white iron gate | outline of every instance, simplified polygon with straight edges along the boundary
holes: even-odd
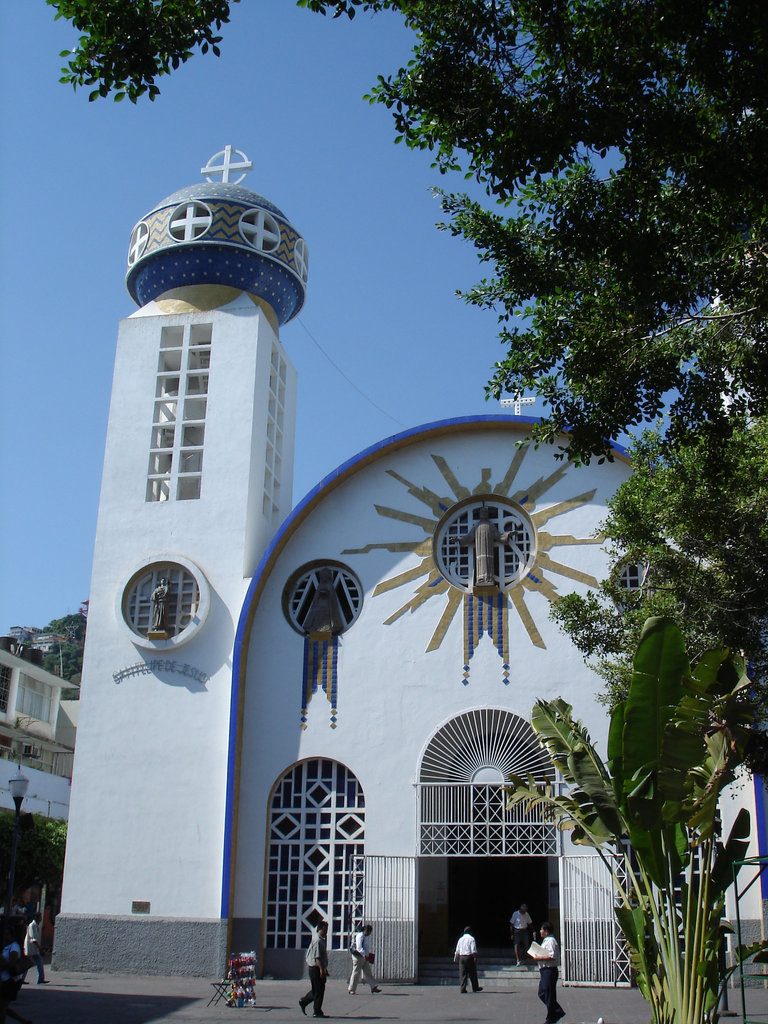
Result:
[[[350,894],[350,939],[355,927],[363,923],[372,925],[373,930],[371,945],[375,952],[374,976],[383,981],[415,981],[417,972],[416,921],[416,859],[410,857],[365,856],[356,859],[354,892]]]
[[[606,864],[596,855],[564,856],[560,858],[561,926],[562,966],[564,979],[571,984],[629,986],[631,979],[629,959],[625,943],[615,918],[614,907],[616,900],[615,885]]]

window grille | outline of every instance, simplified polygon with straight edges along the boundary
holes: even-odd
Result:
[[[266,211],[254,208],[243,213],[240,219],[239,226],[240,233],[245,240],[256,249],[266,252],[271,252],[278,248],[281,236],[279,224],[272,215]]]
[[[641,563],[626,563],[621,568],[619,576],[619,585],[628,592],[633,592],[639,590],[643,584],[646,572],[646,566]]]
[[[195,324],[186,329],[180,326],[163,327],[161,335],[146,490],[146,501],[187,500],[200,498],[212,331],[212,324]]]
[[[436,531],[435,556],[440,572],[449,583],[467,592],[472,592],[475,572],[475,546],[466,540],[477,527],[481,519],[481,510],[487,511],[489,524],[493,533],[493,575],[501,590],[506,591],[519,582],[532,566],[535,555],[535,531],[527,515],[517,504],[498,500],[495,496],[487,499],[478,498],[456,507],[441,521]]]
[[[484,708],[462,713],[442,727],[427,746],[420,769],[419,796],[420,823],[419,842],[421,856],[492,856],[496,855],[541,856],[557,855],[560,848],[558,829],[537,810],[507,809],[504,785],[510,774],[534,777],[537,781],[555,783],[555,773],[547,756],[527,722],[503,709]]]
[[[614,911],[617,898],[615,883],[606,864],[598,855],[563,856],[560,861],[560,889],[562,904],[562,960],[564,977],[572,984],[628,986],[631,982],[631,967],[626,943],[618,926]],[[615,857],[612,863],[620,878],[622,874],[622,861]]]
[[[175,209],[170,219],[168,230],[172,238],[178,241],[190,241],[198,238],[206,233],[212,222],[212,214],[210,208],[205,203],[192,201],[180,205]]]
[[[147,636],[152,624],[152,594],[162,578],[169,580],[169,590],[166,605],[166,628],[169,636],[177,636],[188,626],[197,613],[200,602],[199,586],[192,573],[177,563],[155,563],[137,575],[127,586],[123,600],[124,620],[134,632],[143,637]]]
[[[305,633],[315,597],[321,588],[317,573],[323,570],[330,575],[330,585],[333,592],[344,631],[356,620],[361,610],[363,599],[363,591],[360,582],[348,568],[334,563],[319,563],[310,568],[303,570],[291,577],[286,588],[286,597],[288,616],[291,625],[300,633]]]
[[[302,280],[306,283],[308,276],[308,249],[306,241],[302,238],[298,238],[294,247],[294,262],[297,270]]]
[[[266,943],[269,948],[297,949],[308,946],[312,923],[319,915],[329,923],[329,948],[342,948],[349,929],[349,891],[354,888],[356,858],[364,855],[365,802],[362,788],[353,773],[342,764],[328,759],[300,762],[283,775],[275,788],[270,808],[267,900],[266,913]]]
[[[354,858],[351,888],[347,898],[349,913],[348,941],[353,937],[355,928],[365,923],[373,926],[376,951],[376,977],[385,981],[413,981],[417,973],[416,932],[416,862],[414,857],[391,856],[368,856]]]
[[[286,393],[287,366],[286,361],[277,346],[273,346],[271,356],[266,432],[265,468],[263,498],[263,514],[270,520],[278,516],[280,512],[280,492],[282,480],[282,467]]]

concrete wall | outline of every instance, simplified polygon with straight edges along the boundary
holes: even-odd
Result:
[[[94,558],[70,822],[57,949],[59,960],[71,969],[94,969],[98,954],[85,922],[91,922],[100,935],[110,933],[110,969],[145,969],[157,953],[159,937],[178,950],[177,936],[195,935],[193,949],[211,946],[190,973],[209,973],[221,952],[221,915],[232,654],[236,618],[247,588],[244,566],[261,552],[276,526],[249,497],[264,475],[265,425],[270,355],[278,340],[263,311],[244,295],[223,309],[202,313],[162,313],[154,302],[120,324]],[[164,327],[213,323],[201,494],[196,500],[145,501],[161,331]],[[122,596],[129,579],[143,566],[166,559],[192,565],[205,582],[208,617],[185,643],[175,637],[153,643],[132,634],[122,619]],[[150,905],[147,920],[129,916],[135,902]],[[289,363],[290,397],[295,402],[295,373]]]
[[[57,916],[52,964],[54,970],[103,972],[111,974],[174,975],[220,978],[225,972],[227,925],[223,920],[184,920],[157,917],[143,919],[138,917],[66,914]]]

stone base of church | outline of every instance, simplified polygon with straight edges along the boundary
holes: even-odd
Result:
[[[66,971],[101,972],[113,974],[169,975],[222,978],[226,962],[227,920],[69,914],[62,913],[56,918],[54,951],[52,961],[52,969]]]

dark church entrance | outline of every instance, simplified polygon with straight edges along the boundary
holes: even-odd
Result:
[[[480,951],[511,949],[509,918],[522,901],[527,903],[535,928],[548,916],[548,888],[547,857],[453,857],[448,860],[448,921],[449,933],[455,943],[466,925],[471,925]]]

